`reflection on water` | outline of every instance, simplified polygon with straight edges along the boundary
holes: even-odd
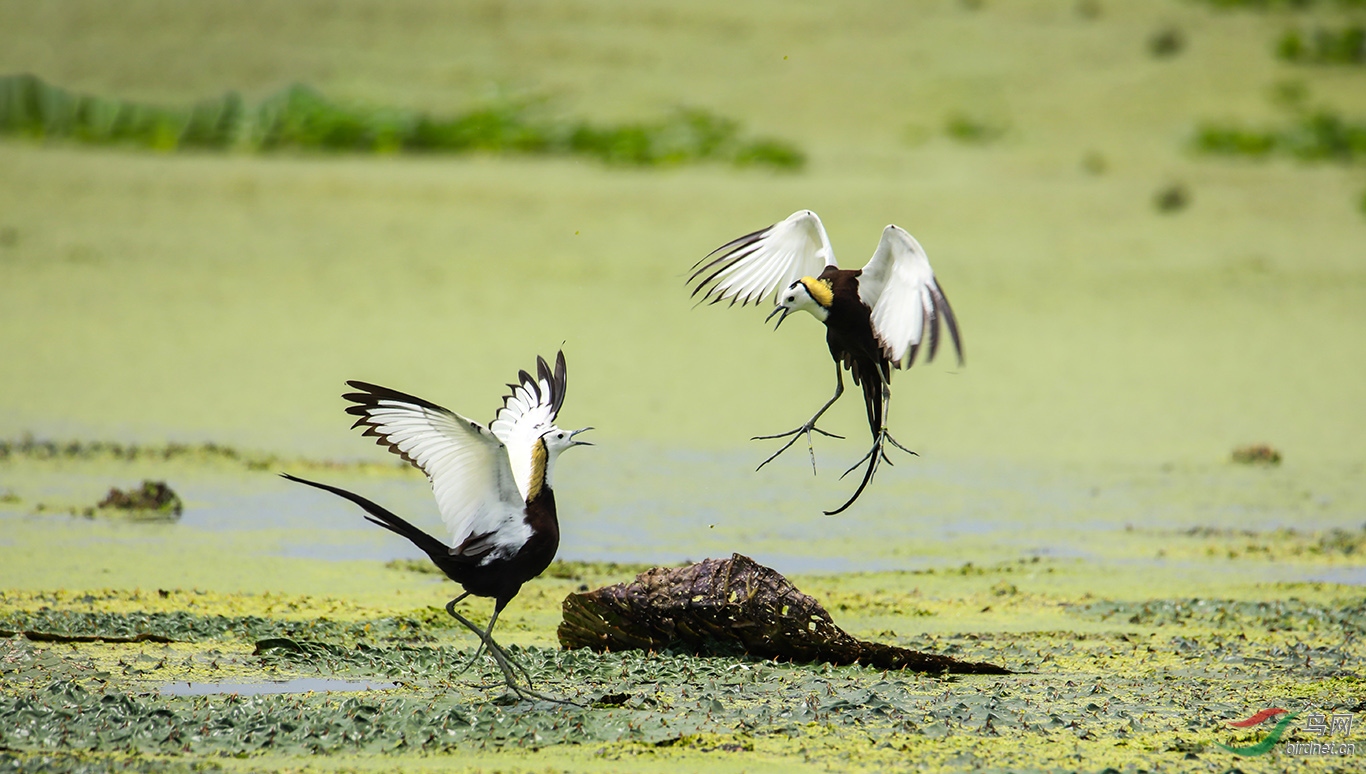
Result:
[[[240,683],[234,682],[205,683],[177,682],[159,686],[158,690],[161,695],[190,696],[216,694],[252,695],[318,692],[346,692],[376,690],[390,690],[398,687],[396,683],[381,681],[351,681],[317,678],[300,678],[284,681]]]

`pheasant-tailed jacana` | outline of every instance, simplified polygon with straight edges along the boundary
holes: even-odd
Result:
[[[926,334],[929,339],[926,363],[933,359],[938,349],[941,318],[947,324],[961,364],[964,360],[957,321],[922,248],[910,234],[895,225],[886,226],[876,251],[862,270],[839,269],[824,226],[814,212],[803,209],[776,224],[726,243],[696,264],[689,279],[694,296],[714,304],[729,299],[731,304],[757,304],[773,293],[775,306],[768,316],[780,315],[776,328],[792,311],[805,310],[825,324],[827,344],[836,367],[837,385],[835,393],[806,423],[789,432],[754,438],[758,440],[792,438],[758,467],[763,468],[805,434],[815,470],[811,431],[840,438],[816,427],[817,420],[844,392],[842,369],[848,369],[855,384],[862,387],[873,445],[867,455],[845,472],[845,476],[865,461],[869,464],[856,491],[843,505],[825,514],[832,515],[847,509],[865,489],[884,456],[884,441],[910,452],[887,432],[891,369],[911,366]]]
[[[559,528],[551,475],[558,455],[570,447],[591,444],[574,438],[586,429],[565,432],[553,423],[566,395],[566,364],[561,351],[553,369],[539,356],[536,378],[523,371],[488,427],[420,398],[361,381],[346,382],[357,391],[342,396],[351,403],[346,412],[358,417],[352,427],[365,427],[364,433],[421,470],[430,480],[442,518],[453,534],[451,547],[367,498],[340,488],[282,474],[287,479],[322,489],[347,499],[364,509],[368,520],[406,538],[423,550],[447,576],[462,586],[465,591],[446,605],[448,613],[476,634],[498,664],[509,687],[518,695],[558,701],[532,691],[517,684],[507,653],[491,637],[499,613],[517,595],[522,585],[541,574],[553,560],[559,544]],[[455,610],[455,605],[469,595],[494,598],[495,608],[486,630],[482,630]]]

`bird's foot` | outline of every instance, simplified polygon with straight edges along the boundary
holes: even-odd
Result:
[[[473,655],[464,666],[453,674],[457,677],[462,675],[479,662],[479,657],[485,652],[486,644],[481,640],[480,644]],[[519,663],[504,654],[504,656],[512,666],[516,667],[522,674],[526,681],[528,688],[535,688],[529,672]],[[495,663],[498,656],[494,656]]]
[[[492,657],[502,673],[505,683],[510,690],[521,699],[534,699],[556,703],[581,706],[571,701],[542,694],[534,690],[532,679],[526,668],[512,659],[493,639],[490,632],[483,631],[453,608],[458,599],[447,604],[446,609],[450,615],[477,635],[482,642],[470,664],[456,674],[462,673],[470,667],[483,648],[487,648],[488,653]],[[520,670],[526,681],[525,687],[518,684],[516,674],[513,670],[513,666]]]
[[[516,695],[524,700],[533,699],[555,703],[576,706],[583,706],[569,700],[543,694],[533,689],[531,679],[525,668],[510,657],[495,643],[489,642],[489,652],[494,658],[503,674],[505,684]],[[526,677],[527,683],[526,687],[518,685],[516,681],[516,676],[510,665],[515,666]]]
[[[885,443],[889,442],[895,447],[912,455],[918,456],[918,454],[899,443],[884,428],[876,437],[872,446],[865,455],[841,475],[840,479],[867,463],[864,475],[860,484],[851,497],[839,507],[830,511],[823,511],[827,515],[835,515],[850,507],[858,498],[871,480],[879,464],[883,462],[892,465],[891,459],[887,456]]]
[[[880,461],[886,461],[886,456],[882,446],[882,442],[879,438],[874,444],[867,453],[840,475],[841,480],[856,469],[860,468],[864,463],[868,461],[876,454]],[[876,462],[872,467],[876,468]]]
[[[465,665],[453,674],[457,677],[462,675],[468,671],[477,663],[484,650],[485,644],[481,641],[475,652],[465,664]]]
[[[873,445],[867,453],[843,473],[840,477],[841,480],[850,473],[857,469],[870,459],[876,453],[880,461],[890,465],[895,465],[887,455],[884,442],[889,442],[898,449],[914,456],[919,456],[918,453],[903,446],[884,429],[875,440]]]
[[[757,467],[756,471],[760,470],[787,450],[801,437],[806,436],[814,476],[816,472],[816,463],[811,433],[815,432],[830,438],[843,439],[843,437],[823,430],[815,426],[816,416],[810,420],[801,426],[790,431],[778,434],[752,437],[751,440],[769,440],[791,437],[786,443]]]
[[[891,436],[889,432],[884,429],[882,432],[884,438],[897,448],[913,456],[919,456],[918,453],[902,445]]]

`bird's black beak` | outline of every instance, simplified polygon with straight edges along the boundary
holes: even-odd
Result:
[[[788,307],[778,306],[766,317],[765,322],[773,318],[772,317],[780,312],[782,313],[777,322],[774,329],[777,330],[781,325],[791,311]]]
[[[591,446],[595,444],[587,441],[577,440],[573,440],[575,436],[583,432],[594,429],[592,426],[575,430],[570,433],[570,438],[573,446],[584,445]]]

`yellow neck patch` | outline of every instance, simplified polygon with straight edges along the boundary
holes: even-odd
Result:
[[[807,277],[802,277],[800,281],[814,300],[821,306],[828,309],[833,304],[833,292],[832,285],[829,281],[816,279],[817,278]]]
[[[531,451],[531,468],[526,501],[530,502],[538,496],[544,486],[548,452],[543,438],[539,438],[534,444]]]

